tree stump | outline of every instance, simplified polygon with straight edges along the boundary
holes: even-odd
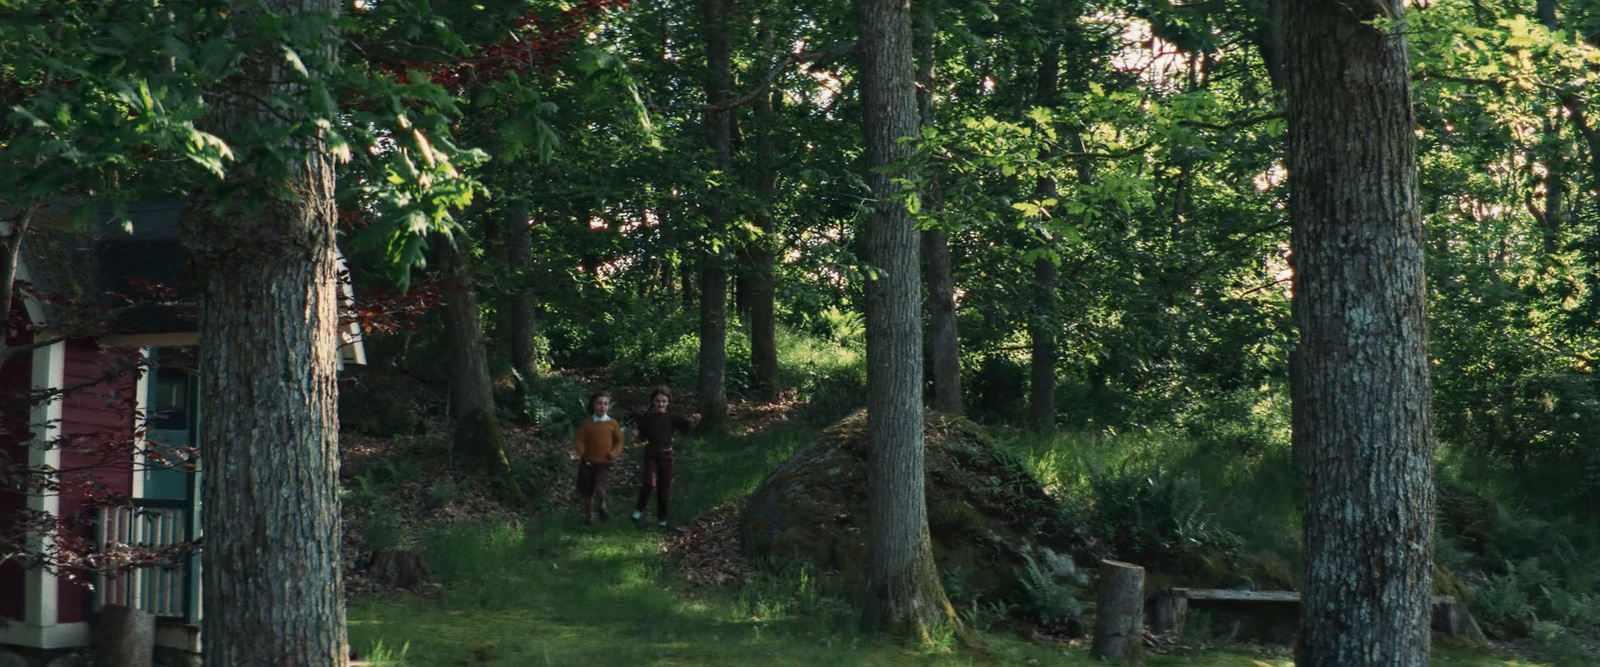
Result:
[[[1143,661],[1143,587],[1144,571],[1142,567],[1106,559],[1100,564],[1098,572],[1096,621],[1091,655],[1097,659],[1116,664],[1136,664]]]
[[[406,589],[414,589],[421,583],[426,574],[426,565],[419,550],[380,549],[373,553],[369,570],[374,579],[383,584]]]
[[[1434,599],[1432,609],[1432,629],[1436,636],[1446,637],[1475,644],[1486,644],[1486,639],[1481,629],[1465,605],[1457,601],[1453,597],[1441,596]]]
[[[1154,601],[1152,612],[1151,632],[1159,636],[1170,635],[1175,637],[1182,635],[1185,623],[1188,607],[1188,599],[1173,594],[1169,589],[1160,594]]]
[[[0,667],[34,667],[37,663],[31,661],[16,652],[4,649],[0,649]]]
[[[117,665],[121,667],[152,667],[154,650],[155,618],[153,614],[123,605],[105,605],[100,611],[92,631],[92,656],[96,665]]]

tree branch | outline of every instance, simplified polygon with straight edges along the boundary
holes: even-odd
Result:
[[[1473,85],[1480,85],[1490,87],[1501,93],[1505,92],[1508,84],[1506,80],[1451,75],[1428,71],[1421,71],[1414,78],[1419,81],[1435,81]]]
[[[1122,159],[1143,153],[1156,143],[1153,139],[1138,146],[1117,152],[1073,152],[1056,154],[1055,158],[1070,160],[1113,159]]]
[[[697,107],[692,110],[699,113],[707,113],[727,111],[747,104],[766,91],[785,69],[794,64],[826,60],[855,54],[857,47],[856,42],[851,41],[812,51],[790,54],[779,61],[756,87],[742,96],[721,104]]]
[[[1180,126],[1219,131],[1227,131],[1285,117],[1285,112],[1279,111],[1244,118],[1223,124],[1217,124],[1194,120],[1186,120],[1178,122]]]

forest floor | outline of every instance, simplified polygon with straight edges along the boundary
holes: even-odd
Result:
[[[572,499],[565,441],[527,431],[511,431],[515,455],[554,471],[536,491],[549,511],[526,516],[496,505],[477,490],[479,483],[421,437],[393,441],[347,436],[344,447],[352,464],[346,481],[350,604],[348,615],[352,648],[372,665],[425,667],[463,665],[849,665],[1092,665],[1086,641],[1023,635],[999,625],[981,629],[982,651],[960,650],[949,637],[911,646],[861,634],[845,595],[824,576],[748,563],[740,551],[734,523],[740,502],[764,476],[819,430],[789,423],[768,406],[748,410],[763,426],[720,438],[685,438],[679,451],[671,520],[666,531],[628,520],[634,498],[636,461],[620,461],[611,499],[611,520],[585,527]],[[1238,645],[1178,645],[1148,656],[1148,665],[1287,667],[1293,662],[1286,647]],[[409,591],[385,587],[361,573],[363,541],[420,550],[428,565],[428,582]],[[1442,667],[1539,667],[1486,652],[1439,648],[1432,664]]]

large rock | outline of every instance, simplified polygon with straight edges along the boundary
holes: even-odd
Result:
[[[1096,550],[1081,524],[1050,497],[1017,457],[996,448],[982,428],[963,418],[930,413],[925,420],[926,499],[935,558],[953,597],[1012,597],[1020,591],[1016,571],[1030,555],[1042,568],[1073,569],[1072,554],[1080,565],[1092,565]],[[866,561],[866,415],[859,411],[827,429],[778,468],[751,494],[741,519],[741,534],[753,557],[779,563],[803,563],[837,575],[850,593],[862,591]]]
[[[20,654],[4,648],[0,648],[0,667],[34,667],[37,663],[32,661]],[[0,619],[1,622],[5,619]]]

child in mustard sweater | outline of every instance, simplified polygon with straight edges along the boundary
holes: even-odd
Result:
[[[620,425],[608,415],[612,400],[610,395],[603,391],[590,396],[588,407],[589,414],[578,428],[575,445],[579,460],[577,487],[578,494],[583,500],[586,525],[593,525],[594,506],[598,496],[599,514],[602,522],[610,517],[606,507],[605,487],[609,478],[612,463],[623,451],[623,437]]]

